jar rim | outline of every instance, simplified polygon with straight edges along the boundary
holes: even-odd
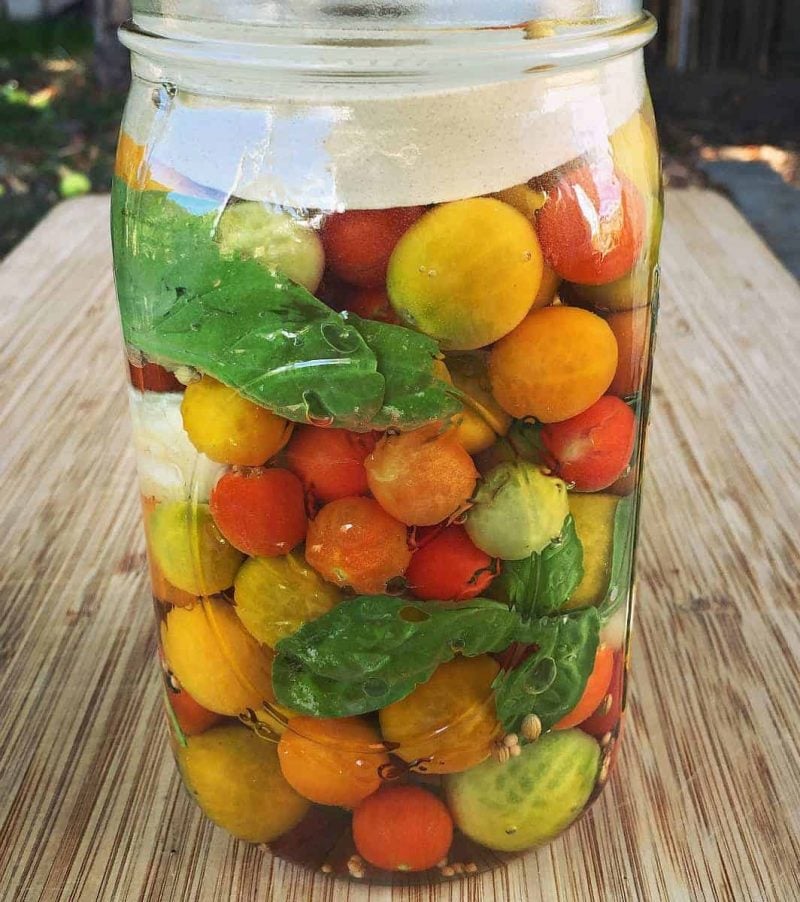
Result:
[[[348,84],[374,84],[390,90],[396,85],[435,86],[487,83],[538,72],[602,62],[640,49],[653,38],[657,27],[653,15],[640,10],[632,16],[565,22],[539,20],[501,26],[458,28],[357,28],[313,29],[289,25],[248,25],[138,13],[120,29],[120,40],[136,55],[168,71],[180,67],[197,70],[223,67],[230,77],[263,79],[267,72],[273,89],[283,80],[346,88]]]

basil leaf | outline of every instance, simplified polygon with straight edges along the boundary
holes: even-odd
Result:
[[[583,577],[583,548],[575,529],[574,519],[570,514],[565,521],[561,536],[552,542],[541,551],[521,560],[504,561],[501,572],[492,583],[490,593],[492,597],[505,602],[525,618],[558,612],[571,596]]]
[[[600,619],[596,609],[589,608],[555,617],[545,617],[529,624],[529,643],[536,645],[536,651],[513,670],[502,671],[493,682],[498,717],[507,732],[517,732],[526,714],[534,714],[539,717],[543,730],[548,730],[573,708],[580,699],[593,668],[599,640]]]
[[[376,357],[378,371],[384,375],[385,385],[382,407],[372,420],[371,426],[376,429],[397,428],[417,428],[442,417],[443,411],[451,415],[458,412],[462,407],[457,390],[435,374],[434,359],[438,353],[438,347],[432,339],[421,340],[422,336],[404,327],[362,319],[352,314],[347,314],[347,320],[354,323]]]
[[[505,650],[515,639],[523,639],[519,617],[501,603],[481,598],[456,603],[412,601],[384,595],[359,597],[344,602],[314,621],[306,623],[294,634],[277,643],[272,675],[275,694],[279,703],[299,712],[313,716],[338,717],[361,714],[380,709],[410,694],[416,686],[427,681],[439,665],[450,660],[458,653],[470,656]]]
[[[612,556],[608,586],[604,598],[597,607],[602,623],[607,622],[628,596],[632,584],[638,515],[638,504],[635,495],[620,498],[615,510],[612,540]]]
[[[455,414],[462,406],[445,382],[435,376],[434,363],[440,352],[435,340],[402,327],[367,321],[353,315],[337,313],[284,276],[252,260],[223,257],[215,241],[216,211],[209,211],[209,202],[152,192],[136,192],[117,182],[114,187],[114,213],[112,229],[123,332],[127,343],[160,363],[191,366],[218,379],[254,402],[294,421],[311,422],[359,431],[393,426],[407,430]]]

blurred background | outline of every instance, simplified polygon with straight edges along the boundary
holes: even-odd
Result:
[[[659,18],[660,32],[647,51],[649,74],[661,135],[667,184],[677,187],[709,185],[729,195],[795,276],[800,278],[800,42],[800,0],[647,0],[645,6]],[[0,0],[0,258],[7,254],[59,199],[109,190],[116,137],[128,80],[128,57],[116,38],[116,27],[129,16],[129,0]]]

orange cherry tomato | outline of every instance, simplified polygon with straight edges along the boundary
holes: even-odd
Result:
[[[459,440],[456,429],[444,430],[436,423],[419,429],[382,438],[365,462],[369,487],[381,506],[397,519],[408,525],[433,525],[452,516],[465,507],[474,490],[478,473],[472,459]]]
[[[174,713],[181,730],[188,736],[194,736],[202,733],[225,720],[223,716],[209,710],[202,706],[185,690],[181,687],[171,672],[165,672],[165,678],[167,689],[167,699]]]
[[[451,816],[445,804],[431,792],[415,785],[394,785],[383,787],[360,804],[354,813],[352,828],[354,841],[359,854],[372,865],[390,871],[421,871],[435,866],[449,852],[453,835],[453,824]]]
[[[377,288],[385,283],[389,258],[397,242],[410,225],[421,216],[426,208],[419,206],[404,208],[393,208],[381,210],[355,210],[330,214],[323,223],[322,236],[327,265],[337,276],[354,285],[369,288]]]
[[[476,547],[462,526],[453,524],[419,545],[406,572],[406,580],[410,590],[417,598],[429,600],[464,600],[478,596],[486,589],[498,572],[491,557]]]
[[[140,391],[161,392],[183,392],[186,386],[179,382],[173,373],[153,362],[146,362],[139,366],[129,362],[128,366],[130,379],[132,386]]]
[[[606,284],[625,276],[632,268],[643,244],[646,216],[644,201],[638,189],[627,177],[607,167],[586,164],[564,173],[554,188],[549,191],[545,205],[536,213],[536,230],[545,258],[559,276],[571,282],[590,285]]]
[[[385,592],[388,582],[404,573],[411,559],[406,527],[383,510],[375,499],[361,497],[351,497],[333,501],[323,507],[309,525],[305,551],[307,562],[328,581],[340,586],[349,586],[360,594],[372,594]]]
[[[561,730],[576,726],[589,717],[596,709],[608,691],[613,669],[614,659],[614,651],[610,646],[600,645],[597,650],[593,669],[590,675],[582,696],[575,707],[553,726],[553,730]]]
[[[287,554],[305,538],[307,525],[303,487],[298,477],[288,470],[280,468],[231,470],[222,475],[213,488],[210,499],[210,510],[218,529],[231,545],[248,555],[269,557]]]
[[[549,462],[558,475],[578,491],[589,492],[599,491],[613,484],[627,467],[634,447],[636,419],[630,407],[623,401],[612,395],[605,395],[586,410],[570,419],[545,425],[541,432],[542,441],[551,458]]]
[[[375,445],[376,439],[373,434],[358,434],[341,429],[325,428],[305,425],[296,427],[286,451],[287,465],[300,479],[308,492],[319,502],[326,503],[342,498],[369,493],[364,461]]]
[[[277,748],[281,769],[286,780],[301,795],[315,803],[352,808],[380,788],[381,783],[379,769],[390,761],[378,731],[365,721],[355,717],[328,719],[308,717],[290,718],[287,730],[282,735]]]
[[[622,650],[617,650],[614,655],[612,674],[606,695],[604,695],[597,709],[587,719],[580,723],[580,729],[595,737],[600,738],[614,729],[621,716],[622,695],[624,678],[624,655]],[[610,694],[610,704],[606,701]]]

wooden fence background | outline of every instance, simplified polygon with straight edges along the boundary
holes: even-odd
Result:
[[[670,68],[680,71],[736,69],[762,75],[800,75],[800,0],[646,0],[645,5],[659,20],[660,29],[650,51],[654,57]]]

